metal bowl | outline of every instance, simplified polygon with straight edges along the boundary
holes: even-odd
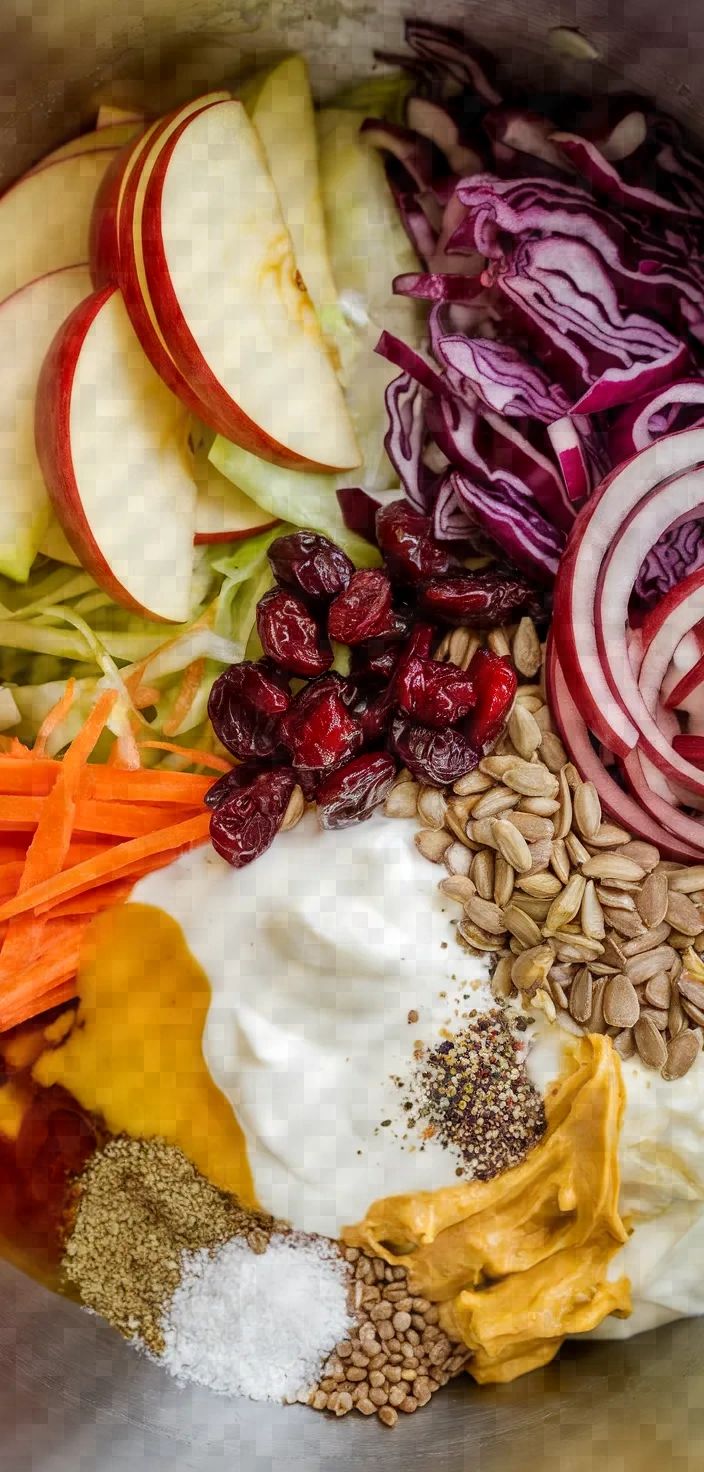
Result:
[[[506,1387],[478,1388],[468,1379],[449,1388],[418,1416],[403,1418],[391,1436],[378,1422],[349,1417],[342,1425],[304,1410],[225,1399],[200,1389],[180,1388],[161,1369],[126,1346],[106,1325],[0,1262],[0,1466],[14,1472],[205,1472],[220,1467],[246,1472],[323,1472],[357,1468],[475,1469],[479,1472],[591,1472],[595,1462],[603,1472],[689,1472],[704,1465],[704,1321],[686,1320],[630,1341],[569,1343],[555,1363]],[[544,86],[561,76],[580,89],[630,85],[654,94],[662,106],[704,134],[704,55],[695,0],[628,0],[616,16],[604,0],[550,0],[537,7],[520,0],[493,0],[490,6],[387,0],[378,10],[367,0],[214,0],[141,0],[136,9],[99,0],[64,0],[33,8],[6,0],[0,16],[0,177],[8,181],[88,121],[101,101],[164,109],[255,64],[296,49],[306,52],[319,96],[328,97],[344,82],[370,74],[374,46],[399,49],[402,14],[411,8],[464,26],[499,55],[502,66]],[[549,32],[559,26],[577,27],[593,43],[594,59],[564,59]]]

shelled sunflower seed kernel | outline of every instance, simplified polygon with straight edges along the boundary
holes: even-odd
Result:
[[[338,1418],[354,1410],[366,1416],[376,1415],[387,1428],[396,1425],[399,1411],[410,1414],[428,1403],[434,1393],[465,1368],[471,1356],[465,1346],[451,1342],[439,1327],[440,1309],[427,1299],[410,1293],[405,1267],[390,1265],[351,1246],[342,1250],[355,1275],[350,1291],[350,1311],[357,1321],[353,1333],[338,1345],[324,1366],[320,1381],[308,1393],[306,1404],[314,1409],[333,1412]]]
[[[414,840],[423,856],[448,870],[440,885],[443,894],[464,907],[455,931],[460,945],[491,961],[493,992],[500,1003],[520,996],[527,1007],[540,1010],[571,1033],[608,1033],[623,1060],[636,1055],[670,1081],[686,1075],[704,1043],[704,864],[690,867],[661,859],[658,849],[604,818],[596,787],[582,780],[554,729],[545,696],[542,648],[532,619],[524,617],[517,626],[491,631],[485,642],[500,653],[509,649],[520,681],[509,721],[493,752],[444,793],[421,787],[404,771],[384,804],[387,816],[419,816],[424,825]],[[483,638],[477,632],[464,629],[446,635],[436,657],[465,668]]]

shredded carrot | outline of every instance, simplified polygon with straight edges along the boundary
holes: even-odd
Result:
[[[192,662],[184,671],[179,691],[171,714],[163,723],[164,733],[168,736],[176,735],[181,724],[188,714],[201,685],[205,669],[206,662],[205,658],[201,657]]]
[[[140,748],[163,750],[180,756],[188,760],[191,765],[199,764],[221,772],[230,772],[235,763],[205,752],[182,747],[174,743],[159,741],[146,740],[138,743]]]
[[[75,696],[75,678],[68,678],[63,696],[59,701],[49,712],[39,730],[32,752],[32,756],[35,760],[45,756],[47,742],[54,731],[68,715]]]
[[[140,746],[134,741],[114,743],[110,765],[87,764],[118,696],[114,691],[104,691],[60,761],[46,757],[46,743],[71,709],[76,686],[70,680],[61,699],[43,721],[33,752],[13,737],[0,753],[0,1031],[10,1027],[74,996],[81,944],[91,917],[108,906],[125,902],[138,879],[172,862],[180,854],[208,839],[210,815],[202,803],[214,777],[137,767]],[[139,743],[180,754],[190,763],[229,772],[230,762],[166,742]],[[184,708],[187,690],[191,701],[200,683],[196,660],[186,673],[182,688]]]

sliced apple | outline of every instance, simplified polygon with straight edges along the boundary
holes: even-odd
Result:
[[[197,545],[241,540],[274,527],[278,520],[264,511],[247,495],[223,476],[209,460],[204,449],[198,449],[194,456],[193,471],[197,493],[195,532],[194,541]]]
[[[148,289],[161,333],[180,371],[206,406],[205,420],[226,436],[267,460],[294,468],[351,469],[359,464],[359,452],[342,391],[329,358],[314,307],[297,270],[291,242],[257,134],[240,102],[230,101],[211,106],[185,121],[162,146],[146,185],[143,215],[143,245]]]
[[[38,456],[57,517],[82,564],[104,591],[120,605],[164,622],[183,622],[189,616],[196,498],[187,449],[188,421],[182,405],[163,384],[141,349],[118,289],[108,288],[79,305],[59,331],[44,362],[37,392],[35,430]]]
[[[120,149],[137,134],[141,131],[143,124],[139,121],[124,121],[110,126],[106,126],[77,136],[46,155],[35,164],[30,172],[34,174],[55,163],[73,157],[107,149]]]
[[[0,572],[18,581],[26,580],[50,520],[51,509],[34,444],[35,395],[43,360],[58,329],[66,318],[91,291],[89,273],[84,265],[51,273],[24,287],[0,304],[0,358],[4,364],[3,393],[0,399]]]
[[[134,123],[139,124],[144,122],[144,113],[138,108],[127,108],[111,104],[101,104],[96,115],[95,130],[102,131],[109,127]]]
[[[239,90],[239,96],[262,142],[268,166],[291,238],[297,264],[317,311],[325,334],[334,338],[339,327],[338,295],[329,258],[319,173],[315,115],[307,66],[303,57],[296,54],[245,82]]]
[[[92,205],[100,182],[115,153],[114,149],[105,149],[68,158],[24,176],[0,200],[0,301],[29,282],[54,270],[86,263],[88,259],[88,236]]]
[[[52,509],[50,520],[39,547],[39,552],[43,555],[61,563],[72,566],[81,567],[80,560],[69,543]]]

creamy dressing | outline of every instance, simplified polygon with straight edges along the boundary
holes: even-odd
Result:
[[[162,907],[178,920],[212,987],[212,998],[203,1042],[212,1076],[232,1102],[245,1133],[257,1191],[263,1205],[304,1229],[335,1235],[343,1225],[360,1220],[376,1197],[453,1185],[458,1157],[412,1130],[404,1140],[402,1093],[392,1076],[410,1077],[414,1042],[434,1043],[462,1012],[492,1007],[484,963],[456,945],[452,925],[460,911],[436,889],[444,870],[430,868],[412,843],[416,825],[378,817],[341,833],[323,833],[311,813],[252,866],[236,872],[204,846],[138,884],[133,898]],[[623,1338],[683,1315],[704,1312],[704,1057],[700,1057],[686,1078],[671,1084],[633,1060],[622,1065],[628,1100],[620,1145],[621,1207],[637,1230],[611,1265],[609,1277],[630,1277],[635,1308],[629,1320],[607,1319],[595,1332],[597,1337]],[[541,1091],[559,1074],[564,1034],[537,1015],[528,1069]]]

